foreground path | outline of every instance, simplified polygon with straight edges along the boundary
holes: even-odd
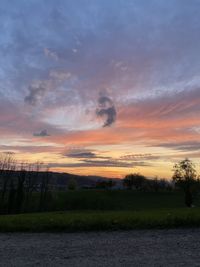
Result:
[[[74,266],[88,267],[109,266],[149,266],[200,266],[200,229],[188,229],[186,230],[150,230],[140,231],[88,233],[52,234],[43,233],[41,234],[0,234],[0,266]]]

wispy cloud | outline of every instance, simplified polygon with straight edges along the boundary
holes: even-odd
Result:
[[[52,59],[57,61],[59,58],[57,54],[58,53],[56,53],[52,51],[48,48],[44,48],[44,52],[45,56],[46,56]]]
[[[50,163],[50,166],[55,168],[60,167],[70,167],[68,168],[74,167],[78,167],[76,168],[83,167],[106,167],[125,168],[132,168],[140,166],[145,167],[149,166],[151,165],[145,162],[134,162],[130,163],[117,160],[84,160],[84,161],[76,163]]]
[[[50,136],[50,135],[46,129],[42,130],[39,132],[33,134],[33,136],[38,137],[45,137]]]
[[[198,141],[187,141],[185,142],[177,142],[165,143],[161,143],[157,146],[168,148],[175,149],[173,150],[185,151],[189,152],[194,151],[199,151],[200,149],[200,142]]]
[[[150,154],[128,154],[121,157],[121,159],[125,160],[126,161],[137,161],[137,160],[141,161],[142,160],[147,161],[151,160],[150,161],[156,160],[160,158],[160,156],[155,155],[148,153]]]
[[[65,151],[64,156],[71,158],[84,159],[95,159],[93,158],[98,159],[110,159],[110,157],[103,156],[99,155],[100,154],[94,151],[91,151],[87,149],[75,148],[77,149],[69,149],[66,153]]]

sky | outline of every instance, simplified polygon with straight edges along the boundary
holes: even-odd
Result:
[[[0,13],[0,153],[12,152],[19,161],[42,161],[50,166],[52,171],[67,172],[88,175],[100,175],[121,178],[130,173],[139,172],[148,177],[171,178],[174,163],[188,157],[199,167],[200,147],[200,0],[75,0],[1,0]]]

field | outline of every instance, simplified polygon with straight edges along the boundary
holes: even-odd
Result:
[[[129,190],[82,190],[78,191],[56,192],[49,194],[46,205],[45,210],[50,211],[82,210],[111,210],[115,211],[122,210],[132,210],[137,211],[142,210],[172,208],[181,208],[185,207],[184,202],[184,196],[182,192],[140,192]],[[37,211],[38,195],[37,193],[33,197],[29,211],[32,210],[33,212]],[[196,197],[195,200],[195,205],[200,207],[200,199]]]
[[[200,227],[200,208],[186,209],[188,208],[182,208],[178,209],[162,209],[143,211],[92,211],[60,212],[35,213],[31,214],[9,215],[1,215],[0,226],[0,232],[7,232],[20,231],[24,232],[28,231],[33,232],[56,232],[62,231],[66,232],[83,231],[113,230],[123,230],[157,228],[161,229],[164,228],[187,227]]]
[[[162,192],[156,193],[125,191],[107,191],[101,190],[97,191],[72,191],[55,193],[48,202],[48,210],[60,210],[52,212],[31,213],[12,215],[2,215],[0,222],[0,232],[26,231],[35,232],[53,232],[59,231],[68,232],[81,231],[114,230],[127,230],[134,229],[157,228],[192,227],[196,227],[200,226],[200,214],[199,201],[196,197],[196,207],[190,209],[184,207],[183,194],[180,192]]]

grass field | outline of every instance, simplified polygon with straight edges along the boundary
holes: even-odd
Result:
[[[38,213],[14,215],[2,215],[0,222],[0,232],[66,232],[87,231],[112,230],[122,230],[139,229],[162,228],[189,227],[200,227],[200,208],[194,208],[190,209],[186,208],[180,208],[178,209],[161,209],[141,211],[78,211]]]
[[[184,207],[184,196],[182,192],[140,192],[125,190],[82,190],[78,191],[57,192],[52,194],[49,198],[47,202],[47,211],[75,210],[145,210],[161,208],[179,208]],[[196,197],[195,202],[195,206],[200,206],[200,201]],[[33,204],[37,202],[36,199]],[[33,209],[34,212],[34,206]]]
[[[87,190],[85,191],[57,192],[52,195],[48,202],[48,210],[54,210],[54,212],[32,213],[13,215],[2,215],[0,221],[0,232],[26,231],[35,232],[48,232],[60,231],[71,232],[76,231],[109,230],[120,230],[152,228],[196,227],[200,226],[200,210],[198,197],[195,201],[196,208],[184,208],[184,195],[180,192],[163,192],[155,193],[145,192],[125,191]],[[36,194],[34,199],[37,199]]]
[[[181,191],[165,192],[140,192],[129,190],[76,190],[78,191],[54,192],[49,192],[46,200],[44,203],[43,211],[50,211],[83,210],[144,210],[162,208],[179,208],[184,207],[184,195]],[[35,212],[42,211],[38,208],[40,201],[40,193],[33,193],[31,197],[27,203],[25,198],[20,212]],[[195,206],[200,206],[200,196],[196,196],[194,202]],[[7,207],[8,205],[5,201],[4,205]]]

